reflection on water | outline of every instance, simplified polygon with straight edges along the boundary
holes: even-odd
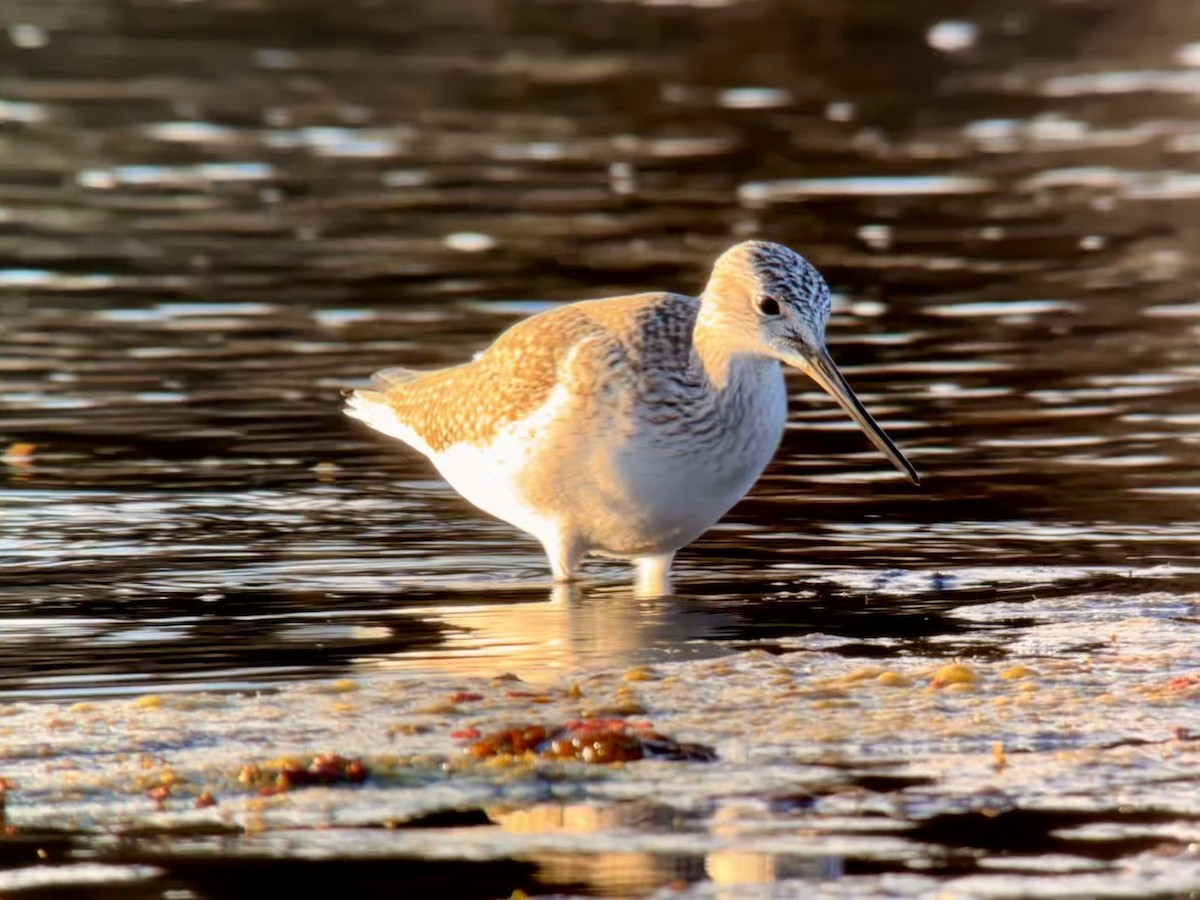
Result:
[[[808,641],[846,657],[1005,658],[1028,624],[1016,604],[1166,598],[1171,627],[1195,620],[1200,399],[1200,307],[1197,303],[1200,7],[1168,1],[979,3],[653,2],[367,4],[9,0],[0,37],[0,420],[0,694],[9,701],[274,687],[324,676],[516,675],[538,683],[592,668],[703,659],[753,645],[777,653]],[[467,358],[510,323],[553,302],[656,287],[696,291],[720,250],[749,235],[794,245],[824,270],[836,293],[829,343],[851,382],[926,478],[919,492],[898,478],[831,401],[796,374],[785,446],[752,495],[679,559],[676,597],[633,599],[625,567],[597,561],[579,591],[552,593],[538,547],[466,506],[417,458],[342,419],[338,392],[383,365],[438,366]],[[611,860],[556,848],[530,863],[480,864],[482,896],[540,866],[544,884],[622,894],[679,883],[723,885],[889,872],[886,854],[812,856],[755,846],[639,855],[619,846]],[[362,870],[331,867],[330,883],[365,877]]]
[[[792,856],[778,853],[715,849],[703,854],[685,850],[682,842],[677,853],[630,853],[615,852],[583,853],[545,852],[528,854],[525,858],[537,864],[539,880],[549,884],[584,884],[608,896],[643,895],[667,884],[682,887],[706,878],[722,897],[727,889],[801,879],[825,881],[844,875],[843,860],[838,857]],[[502,830],[536,838],[548,835],[601,835],[620,829],[694,831],[695,825],[682,820],[675,809],[637,803],[602,807],[588,804],[540,805],[510,812],[491,813],[493,818]],[[696,845],[706,841],[697,835]],[[723,829],[719,822],[716,831],[718,835]]]

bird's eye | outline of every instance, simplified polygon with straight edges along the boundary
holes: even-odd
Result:
[[[763,315],[771,317],[780,315],[780,303],[773,296],[764,296],[759,299],[758,304],[758,309]]]

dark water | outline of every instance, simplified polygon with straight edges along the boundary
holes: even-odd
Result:
[[[843,640],[846,655],[963,650],[946,609],[1083,592],[1196,596],[1200,456],[1200,228],[1200,6],[1168,0],[865,3],[787,2],[318,2],[306,0],[4,0],[0,39],[0,452],[0,689],[9,700],[238,687],[349,673],[518,671],[534,679],[587,664],[701,657],[820,630]],[[551,605],[540,548],[462,503],[421,460],[340,416],[339,390],[385,364],[436,365],[462,360],[542,303],[660,287],[696,292],[715,254],[748,235],[789,243],[819,265],[837,294],[829,344],[851,381],[926,479],[920,491],[904,484],[833,404],[797,376],[784,448],[750,497],[678,560],[678,596],[634,605],[625,567],[600,562],[570,611]],[[981,620],[970,653],[1003,655]]]

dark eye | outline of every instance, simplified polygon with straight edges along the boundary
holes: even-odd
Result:
[[[768,296],[764,296],[759,299],[758,304],[758,309],[763,315],[771,317],[780,315],[780,307],[779,303],[774,297]]]

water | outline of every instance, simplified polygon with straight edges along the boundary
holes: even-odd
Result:
[[[142,695],[235,698],[296,694],[348,677],[369,692],[431,692],[508,672],[549,687],[633,666],[753,668],[754,653],[814,653],[805,677],[840,678],[866,663],[923,673],[957,656],[996,668],[1045,658],[1084,665],[1119,632],[1138,676],[1090,690],[1077,669],[1059,676],[1095,704],[1117,695],[1108,723],[1059,724],[1077,752],[1148,733],[1134,699],[1166,678],[1196,669],[1200,311],[1195,297],[1200,10],[1161,2],[843,4],[562,2],[281,4],[6,0],[0,77],[0,699],[38,735],[79,701],[118,711]],[[385,364],[438,365],[466,359],[510,323],[553,302],[659,287],[696,292],[719,251],[749,235],[796,246],[822,269],[836,292],[830,347],[856,389],[924,476],[921,490],[905,485],[833,404],[797,375],[783,450],[750,497],[679,558],[676,596],[633,601],[626,566],[597,562],[579,596],[553,602],[539,547],[462,503],[421,460],[340,416],[339,392]],[[885,840],[818,850],[742,836],[706,845],[725,816],[771,822],[778,809],[725,814],[717,787],[685,810],[623,826],[614,797],[584,793],[558,800],[600,810],[610,879],[594,852],[534,830],[553,858],[531,861],[529,840],[483,842],[466,896],[505,895],[516,887],[622,895],[684,885],[701,897],[728,884],[821,884],[826,891],[1042,892],[1086,855],[1047,832],[1035,869],[979,885],[980,854],[932,826],[963,810],[944,774],[917,767],[902,777],[933,779],[930,799],[871,812],[920,829],[925,849],[894,854]],[[358,854],[361,831],[246,834],[245,812],[223,814],[237,835],[137,849],[131,861],[89,836],[154,812],[122,813],[109,784],[57,839],[65,861],[98,860],[75,893],[181,890],[232,897],[237,879],[298,858],[373,892],[401,877],[449,883],[436,851],[384,839]],[[1008,786],[1017,814],[1055,818],[1113,779],[1128,793],[1087,812],[1109,823],[1128,805],[1164,816],[1171,840],[1115,845],[1097,882],[1069,882],[1083,896],[1105,883],[1133,896],[1195,888],[1195,805],[1170,806],[1101,761],[1090,780],[1050,790],[1047,760]],[[9,820],[42,843],[61,822],[63,786],[35,767],[7,803]],[[730,774],[755,804],[774,795],[773,758]],[[12,837],[0,883],[13,892],[40,871]],[[881,735],[880,754],[911,767],[924,751],[917,735]],[[965,754],[1021,744],[1026,723],[1006,722]],[[339,741],[336,722],[317,717],[294,753]],[[659,789],[634,779],[621,800],[672,808]],[[653,719],[705,730],[666,694]],[[1173,698],[1186,756],[1196,700]],[[225,739],[237,760],[270,753],[246,735]],[[378,824],[393,796],[386,783],[358,823]],[[803,824],[826,842],[839,831],[832,812]],[[367,728],[345,744],[369,755],[384,738]],[[224,862],[202,876],[181,862],[190,855]],[[865,759],[838,743],[860,781]],[[137,749],[110,733],[112,759]]]

